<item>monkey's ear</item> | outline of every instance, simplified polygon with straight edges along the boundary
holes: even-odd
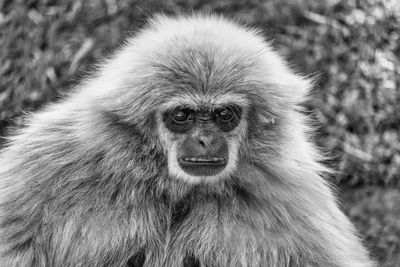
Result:
[[[261,124],[264,125],[273,125],[277,123],[277,120],[275,116],[271,116],[270,114],[260,114],[259,119]]]

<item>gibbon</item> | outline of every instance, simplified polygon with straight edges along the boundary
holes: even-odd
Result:
[[[98,72],[84,82],[65,99],[29,116],[27,126],[13,135],[0,157],[0,266],[206,266],[323,266],[358,267],[374,266],[350,222],[338,207],[332,189],[323,176],[329,170],[320,163],[322,156],[310,140],[310,123],[301,106],[309,95],[310,80],[294,73],[264,39],[260,31],[215,15],[195,14],[175,17],[156,16],[150,20],[147,26],[100,66]]]

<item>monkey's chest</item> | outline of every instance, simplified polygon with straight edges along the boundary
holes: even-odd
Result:
[[[297,255],[301,249],[307,249],[300,238],[290,235],[291,231],[279,226],[276,220],[272,220],[265,217],[265,213],[252,214],[250,210],[244,211],[217,208],[213,205],[203,205],[200,207],[188,208],[184,206],[176,208],[172,214],[170,223],[163,237],[156,236],[157,241],[162,239],[162,243],[150,242],[154,245],[149,245],[147,251],[143,251],[135,257],[142,259],[141,265],[137,263],[130,266],[291,266],[291,259]]]

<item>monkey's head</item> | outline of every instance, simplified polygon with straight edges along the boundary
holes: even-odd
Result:
[[[296,110],[297,104],[303,100],[309,86],[308,81],[292,73],[256,30],[238,25],[221,17],[197,15],[189,17],[169,18],[161,16],[151,20],[147,28],[137,34],[105,68],[97,81],[100,87],[106,87],[105,94],[101,89],[99,94],[107,97],[107,108],[125,123],[136,127],[135,131],[141,133],[141,140],[152,144],[143,145],[142,151],[134,152],[146,154],[149,146],[163,154],[164,165],[171,177],[192,183],[217,182],[232,177],[238,171],[238,166],[263,161],[275,162],[282,161],[281,152],[286,149],[292,155],[299,152],[299,148],[304,141],[301,136],[302,130],[294,124],[302,124]]]
[[[234,172],[238,158],[239,147],[242,139],[246,131],[246,124],[242,117],[247,108],[242,105],[244,101],[238,97],[236,100],[234,95],[214,98],[211,94],[209,97],[200,93],[197,95],[188,95],[185,97],[172,98],[167,104],[161,115],[162,119],[159,129],[159,134],[167,148],[169,173],[173,176],[193,182],[206,181],[216,181],[221,178],[227,177]]]

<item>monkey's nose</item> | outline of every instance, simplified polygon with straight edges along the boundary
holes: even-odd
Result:
[[[226,155],[227,147],[227,143],[224,137],[216,135],[215,133],[211,134],[201,134],[189,136],[186,138],[182,145],[183,148],[182,155],[194,157],[217,157]]]
[[[212,136],[208,136],[202,135],[197,137],[197,141],[200,147],[204,149],[209,149],[211,146],[213,142],[214,137]]]
[[[198,136],[194,139],[194,143],[195,149],[192,151],[198,151],[196,152],[200,155],[206,156],[204,155],[213,156],[224,155],[225,151],[226,142],[224,138],[214,135],[216,134],[212,134],[210,135],[202,135]]]

